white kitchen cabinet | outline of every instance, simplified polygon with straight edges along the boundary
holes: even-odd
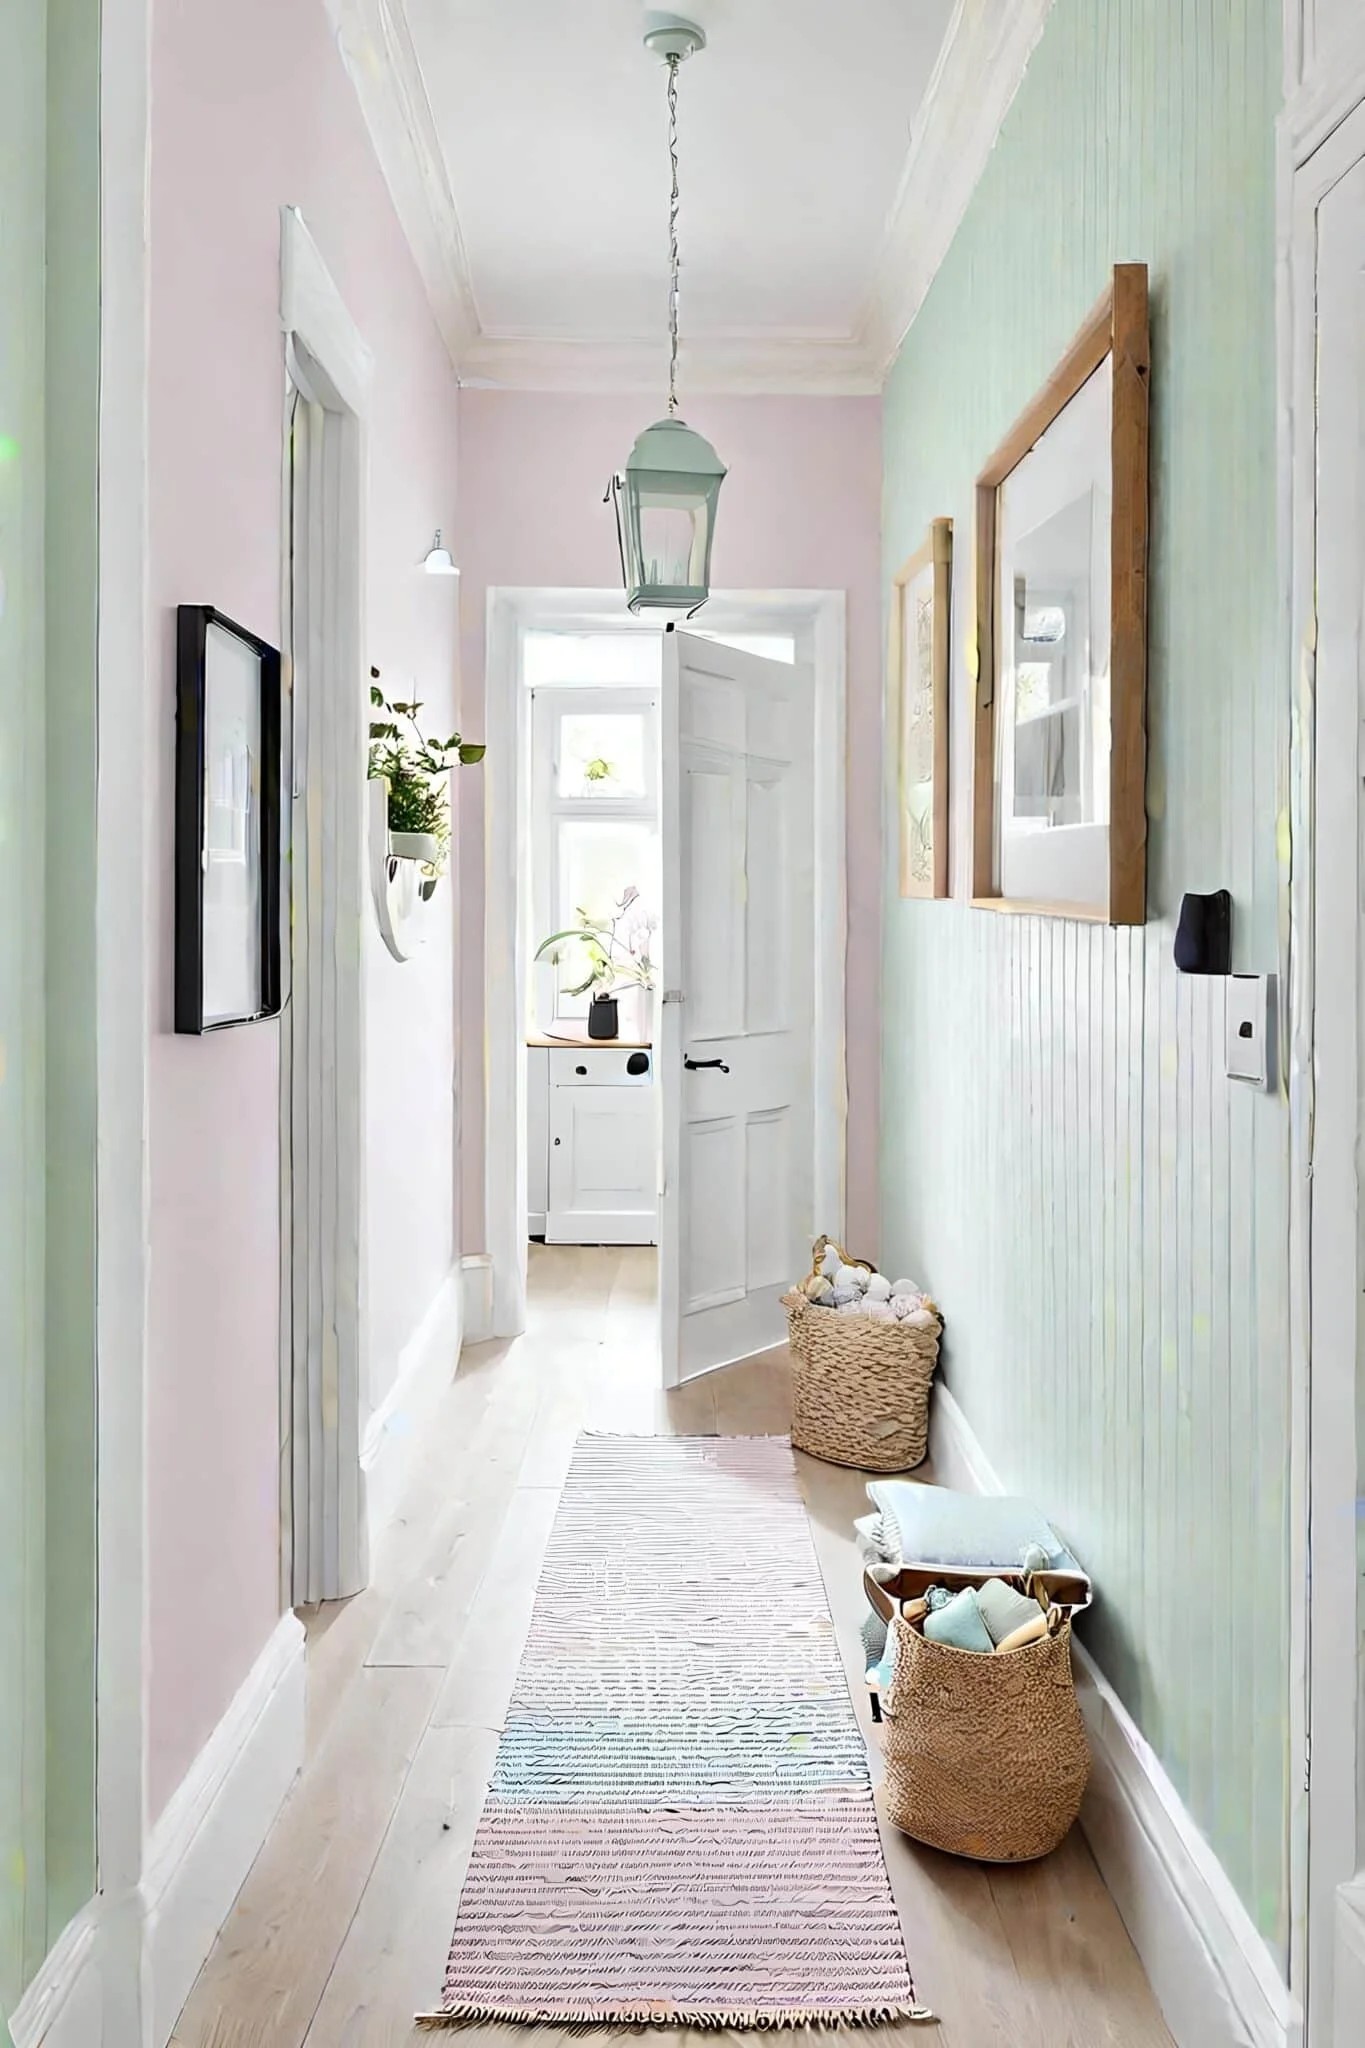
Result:
[[[658,1168],[657,1101],[651,1048],[607,1046],[531,1047],[528,1051],[528,1231],[551,1243],[650,1244],[655,1241]]]

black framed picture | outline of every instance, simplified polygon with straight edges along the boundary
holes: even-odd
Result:
[[[177,614],[177,702],[174,1021],[176,1033],[199,1034],[276,1015],[281,1005],[280,906],[281,800],[281,672],[279,651],[211,606],[181,605]]]

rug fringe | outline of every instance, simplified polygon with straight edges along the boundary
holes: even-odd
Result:
[[[574,2011],[461,2002],[441,2011],[415,2014],[415,2025],[429,2030],[501,2022],[522,2026],[547,2025],[582,2034],[604,2026],[652,2027],[684,2025],[701,2030],[782,2031],[806,2026],[832,2031],[905,2022],[938,2025],[937,2017],[928,2007],[879,2004],[834,2011],[816,2008],[754,2008],[723,2011],[661,2002],[647,2005],[593,2006]]]

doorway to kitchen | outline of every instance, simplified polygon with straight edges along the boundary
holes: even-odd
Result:
[[[618,593],[492,590],[489,601],[486,965],[486,1199],[496,1335],[517,1335],[525,1324],[527,1243],[658,1247],[659,1375],[665,1385],[782,1342],[780,1299],[816,1229],[842,1218],[844,1169],[843,593],[729,593],[712,599],[701,631],[631,619]]]

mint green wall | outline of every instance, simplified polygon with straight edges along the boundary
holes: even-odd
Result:
[[[0,951],[0,2018],[6,2015],[63,1926],[93,1894],[95,1879],[95,1365],[94,1332],[95,1006],[95,754],[99,321],[98,0],[5,0],[0,7],[0,447]]]
[[[42,1407],[43,1247],[42,910],[25,878],[26,854],[43,829],[41,712],[33,686],[43,676],[44,0],[5,0],[0,6],[0,469],[0,2016],[6,2014],[45,1946],[43,1772],[44,1711],[42,1553],[44,1427]]]
[[[945,1376],[1005,1482],[1044,1504],[1096,1575],[1099,1604],[1083,1635],[1156,1751],[1279,1958],[1287,1945],[1287,1116],[1281,1101],[1224,1080],[1221,983],[1176,975],[1170,950],[1182,890],[1232,889],[1238,970],[1277,970],[1277,809],[1288,736],[1287,667],[1278,644],[1274,434],[1273,123],[1279,96],[1280,7],[1266,0],[1058,0],[979,187],[892,373],[885,402],[885,567],[889,576],[940,513],[955,518],[953,890],[967,893],[969,702],[963,657],[973,475],[1047,374],[1118,260],[1146,260],[1152,288],[1152,519],[1149,726],[1149,925],[1136,933],[899,900],[889,834],[884,945],[883,1264],[921,1275],[945,1307]]]
[[[93,1893],[95,1870],[95,1157],[96,1135],[95,957],[96,663],[98,564],[99,214],[99,0],[47,0],[48,137],[46,319],[46,1034],[45,1057],[46,1245],[45,1421],[46,1425],[46,1928],[50,1941]]]

